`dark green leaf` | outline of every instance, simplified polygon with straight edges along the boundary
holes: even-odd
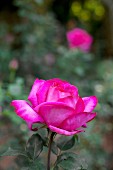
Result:
[[[53,140],[52,145],[52,152],[56,155],[58,155],[58,148],[55,142]]]
[[[64,152],[66,153],[62,153],[62,154],[58,156],[57,161],[57,163],[58,165],[61,161],[66,160],[71,157],[75,159],[76,159],[77,156],[78,155],[72,152]]]
[[[78,135],[74,135],[75,140],[78,142],[79,140]]]
[[[16,156],[21,155],[27,157],[28,157],[25,151],[13,149],[9,147],[7,151],[0,155],[1,156]]]
[[[29,170],[45,170],[46,169],[43,163],[39,160],[37,162],[37,160],[29,166]]]
[[[75,168],[75,162],[74,164],[75,160],[71,157],[67,158],[69,159],[64,160],[59,163],[59,166],[66,170],[74,170]]]
[[[52,169],[55,170],[59,170],[59,168],[60,167],[56,166]]]
[[[84,159],[80,157],[76,154],[71,152],[66,152],[68,153],[64,153],[60,155],[57,159],[56,165],[55,169],[56,167],[60,167],[66,170],[83,170],[81,168],[87,169],[87,165]]]
[[[38,133],[45,142],[47,135],[48,132],[47,132],[47,128],[44,128],[45,127],[41,128],[42,127],[42,125],[39,126],[39,124],[38,124],[38,128],[39,130],[38,130]],[[37,125],[37,124],[36,124]],[[37,126],[36,127],[37,127]]]
[[[70,149],[74,146],[75,142],[75,137],[73,136],[74,137],[70,136],[62,136],[58,139],[57,146],[61,149],[59,150],[64,150],[62,151]]]
[[[16,157],[15,162],[19,168],[22,167],[20,168],[25,167],[23,168],[28,167],[28,165],[32,162],[34,162],[32,160],[28,158],[23,156],[24,155],[20,155]]]
[[[43,148],[43,140],[39,134],[35,134],[31,136],[27,143],[26,147],[26,151],[28,154],[28,156],[29,154],[34,161],[37,157],[38,157],[41,152]]]
[[[32,162],[27,166],[29,167],[24,167],[20,169],[22,170],[45,170],[46,169],[44,165],[40,160],[35,160],[37,161]]]

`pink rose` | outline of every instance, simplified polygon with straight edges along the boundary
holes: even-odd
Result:
[[[93,40],[92,36],[84,30],[79,28],[76,28],[68,32],[67,33],[67,37],[68,43],[70,48],[78,48],[82,50],[84,52],[88,52],[90,50]]]
[[[15,70],[17,70],[19,66],[18,60],[16,59],[12,59],[9,64],[9,68]]]
[[[28,102],[24,100],[13,100],[11,104],[11,105],[15,107],[15,111],[19,117],[20,117],[26,121],[28,125],[31,130],[37,130],[32,128],[33,123],[38,123],[45,124],[50,130],[59,134],[68,135],[73,135],[80,132],[85,131],[80,127],[86,127],[86,123],[90,121],[95,118],[96,114],[97,113],[92,113],[93,110],[97,104],[97,99],[95,96],[85,97],[82,98],[79,96],[77,87],[65,81],[61,80],[57,78],[53,78],[55,79],[47,80],[48,81],[36,79],[33,85],[30,93],[27,99],[31,102],[31,106]]]

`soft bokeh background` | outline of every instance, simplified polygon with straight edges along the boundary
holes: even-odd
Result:
[[[89,166],[89,170],[113,170],[113,0],[1,0],[0,3],[0,152],[2,153],[9,146],[16,147],[24,147],[26,141],[29,135],[26,124],[18,117],[16,115],[10,105],[11,99],[26,99],[32,85],[36,77],[43,79],[49,79],[54,77],[58,77],[67,80],[74,84],[79,88],[79,92],[81,96],[86,96],[95,95],[99,98],[99,103],[96,110],[98,112],[97,117],[93,122],[89,123],[86,133],[79,135],[80,141],[76,146],[75,151],[83,155],[86,159]],[[91,49],[89,53],[85,53],[77,49],[73,50],[69,49],[66,37],[66,32],[76,27],[79,27],[84,29],[92,35],[94,40]],[[7,157],[0,159],[0,170],[17,170],[19,169],[13,158]]]

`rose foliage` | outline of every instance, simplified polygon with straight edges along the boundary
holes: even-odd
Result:
[[[13,100],[11,104],[15,109],[15,111],[19,117],[20,117],[27,122],[28,126],[31,130],[38,130],[35,128],[33,128],[33,124],[36,123],[40,123],[45,125],[53,132],[55,132],[59,134],[67,135],[67,136],[76,134],[84,131],[82,127],[87,127],[87,122],[88,122],[95,118],[96,114],[92,112],[93,110],[96,106],[98,101],[96,97],[97,96],[83,97],[83,98],[79,96],[77,87],[65,81],[56,78],[48,80],[42,80],[36,79],[33,85],[30,93],[28,97],[28,101],[29,100],[31,104],[28,102],[24,100]]]

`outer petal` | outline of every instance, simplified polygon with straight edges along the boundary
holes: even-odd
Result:
[[[72,131],[78,128],[79,128],[88,122],[95,118],[96,114],[97,113],[91,113],[81,112],[83,113],[79,113],[71,116],[65,120],[64,121],[60,126],[60,128],[70,131]]]
[[[85,107],[84,104],[84,103],[81,97],[79,97],[77,102],[76,105],[76,109],[75,107],[76,113],[83,112]]]
[[[28,97],[28,99],[32,104],[34,107],[38,105],[37,96],[38,95],[36,95],[40,88],[44,83],[46,81],[42,80],[36,79],[33,85],[30,93]]]
[[[49,128],[50,130],[59,134],[69,136],[82,132],[84,132],[84,130],[77,130],[70,132],[66,130],[61,129],[50,125]]]
[[[92,112],[93,110],[96,106],[98,102],[98,98],[97,100],[96,96],[92,96],[88,97],[85,97],[81,99],[85,102],[84,103],[85,107],[84,112]]]
[[[44,103],[42,102],[46,102],[49,89],[51,85],[51,82],[47,81],[45,81],[45,82],[40,89],[37,94],[37,99],[39,104]]]
[[[46,102],[42,104],[35,108],[35,112],[36,110],[38,114],[42,117],[43,117],[44,120],[48,126],[50,125],[58,127],[64,120],[71,116],[75,113],[75,110],[72,108],[63,103],[57,102]]]
[[[12,107],[13,105],[15,109],[15,111],[19,117],[20,117],[24,120],[26,121],[32,131],[32,124],[37,122],[44,123],[44,122],[41,116],[37,114],[25,100],[13,100],[11,103]]]

